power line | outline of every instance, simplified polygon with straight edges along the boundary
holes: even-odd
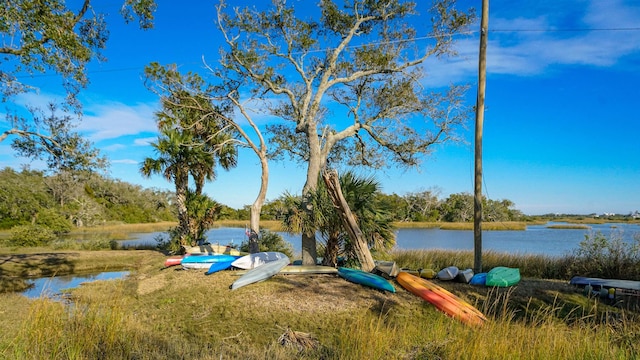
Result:
[[[614,27],[610,28],[564,28],[552,29],[548,28],[532,29],[499,29],[487,29],[491,33],[522,33],[571,32],[597,32],[624,31],[640,31],[640,27]],[[372,42],[364,44],[354,45],[347,47],[352,49],[372,45],[382,45],[396,43],[421,41],[435,38],[442,35],[430,35],[428,36],[424,36],[398,40],[381,42]],[[138,67],[130,67],[126,68],[120,68],[96,70],[88,70],[86,74],[99,73],[133,71],[138,71],[143,68]],[[27,74],[23,75],[18,75],[15,77],[20,78],[30,77],[32,78],[58,76],[57,74]],[[477,30],[447,34],[451,36],[469,35],[478,34]],[[320,52],[324,52],[329,49],[318,49],[316,50],[310,50],[306,53]]]
[[[626,28],[620,27],[622,28],[577,28],[541,29],[493,29],[489,28],[489,32],[584,32],[607,31],[640,31],[640,27],[630,27]]]

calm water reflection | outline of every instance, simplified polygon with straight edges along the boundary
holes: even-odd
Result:
[[[626,241],[634,241],[634,236],[640,236],[640,224],[607,224],[589,225],[590,229],[556,229],[550,228],[546,225],[530,225],[523,231],[483,231],[483,249],[516,254],[540,254],[552,256],[562,256],[576,249],[585,236],[599,232],[609,237],[612,232],[620,235]],[[473,231],[444,230],[436,229],[398,229],[397,234],[397,249],[430,249],[473,250]],[[245,238],[244,228],[223,228],[210,229],[207,234],[208,242],[226,245],[231,243],[239,245]],[[162,233],[147,233],[145,234],[135,234],[136,239],[120,242],[124,245],[149,244],[156,244],[155,238]],[[292,235],[285,233],[280,233],[286,241],[291,243],[297,255],[301,252],[300,235]]]
[[[34,285],[22,293],[22,295],[32,298],[38,298],[43,296],[60,299],[63,290],[75,288],[79,286],[83,283],[100,280],[120,279],[129,275],[129,271],[123,271],[119,272],[103,272],[98,274],[84,275],[80,275],[58,276],[27,280],[27,283]]]

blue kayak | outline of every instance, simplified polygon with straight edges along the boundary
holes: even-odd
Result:
[[[479,273],[474,275],[471,279],[469,283],[469,284],[474,285],[482,285],[482,286],[486,285],[487,272],[483,273]]]
[[[188,256],[184,257],[181,263],[182,267],[188,269],[209,269],[213,263],[223,262],[234,261],[241,256],[237,256],[222,254],[216,254],[214,255],[210,255]]]
[[[219,271],[230,269],[232,266],[232,262],[235,260],[231,260],[227,261],[217,262],[212,263],[205,275],[210,275]]]
[[[374,288],[380,290],[388,291],[394,293],[396,291],[392,284],[384,278],[380,276],[360,270],[342,267],[338,267],[338,275],[347,280],[351,282]]]

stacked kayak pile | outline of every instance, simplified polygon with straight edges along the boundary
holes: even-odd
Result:
[[[227,247],[212,247],[208,244],[205,248],[199,247],[188,248],[194,253],[189,253],[183,256],[171,256],[166,259],[164,265],[166,267],[181,265],[182,269],[189,270],[207,270],[204,275],[210,275],[221,271],[233,269],[235,275],[241,276],[230,285],[230,289],[234,290],[250,284],[266,280],[277,274],[338,274],[338,269],[326,266],[292,266],[290,260],[285,254],[278,252],[261,252],[249,255]],[[222,250],[226,253],[215,253]]]
[[[479,285],[493,287],[510,287],[518,284],[521,280],[520,273],[518,268],[501,267],[496,267],[485,273],[480,273],[474,274],[472,269],[459,270],[456,266],[450,266],[441,270],[436,274],[435,278],[444,281],[455,281],[463,283],[467,283],[473,285]]]
[[[461,270],[454,266],[450,266],[437,271],[430,269],[411,270],[398,268],[394,262],[386,261],[375,261],[375,268],[370,272],[344,267],[291,265],[290,259],[284,254],[279,252],[264,252],[249,254],[234,253],[233,250],[224,249],[226,253],[211,253],[207,252],[166,259],[165,266],[181,265],[185,269],[207,269],[206,275],[229,269],[234,269],[239,278],[230,285],[230,289],[234,290],[257,282],[266,280],[277,274],[336,274],[345,280],[384,292],[395,293],[396,290],[390,280],[395,279],[403,288],[430,303],[449,316],[469,325],[476,326],[481,325],[488,320],[477,308],[430,280],[449,281],[495,287],[508,287],[518,284],[520,280],[520,273],[518,268],[496,267],[485,273],[474,274],[471,269]]]
[[[496,287],[508,287],[518,284],[520,280],[520,273],[518,268],[497,267],[486,273],[474,274],[472,269],[461,270],[454,266],[449,266],[437,272],[430,270],[421,270],[416,272],[400,271],[397,275],[396,280],[405,289],[432,304],[439,310],[452,317],[466,324],[474,326],[482,325],[487,319],[479,310],[442,287],[429,280],[434,278],[443,281],[452,281],[477,285]]]

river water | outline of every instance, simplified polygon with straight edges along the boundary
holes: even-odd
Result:
[[[608,237],[613,236],[620,236],[624,241],[633,242],[635,237],[640,237],[640,225],[619,223],[597,224],[588,225],[590,229],[559,229],[549,228],[550,225],[559,223],[551,223],[544,225],[531,225],[521,231],[482,231],[483,249],[514,254],[538,254],[550,256],[563,256],[578,248],[580,243],[585,237],[599,232]],[[473,250],[473,230],[407,229],[397,229],[396,234],[396,249],[436,249],[459,250]],[[232,244],[239,245],[246,237],[244,228],[234,228],[222,227],[209,230],[206,237],[210,243],[225,245]],[[156,237],[167,236],[162,233],[142,233],[134,235],[134,240],[121,241],[121,245],[156,244]],[[299,256],[301,252],[301,239],[299,234],[280,233],[284,239],[292,244],[295,254]]]
[[[57,300],[64,300],[62,293],[64,289],[72,289],[77,287],[84,283],[100,280],[104,280],[119,279],[129,275],[129,271],[121,271],[117,272],[103,272],[96,274],[78,275],[58,276],[46,277],[35,279],[31,279],[27,280],[27,283],[33,285],[21,294],[27,297],[30,298],[48,297]]]

